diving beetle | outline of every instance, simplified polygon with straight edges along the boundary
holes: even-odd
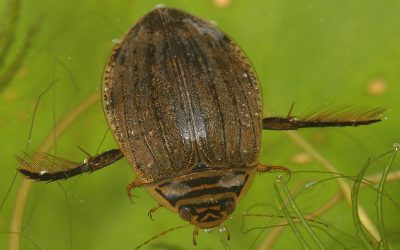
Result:
[[[96,171],[124,157],[136,173],[137,179],[128,185],[128,194],[133,188],[143,186],[160,205],[178,214],[184,220],[194,225],[194,242],[199,229],[209,229],[221,226],[247,192],[256,173],[277,170],[290,171],[284,167],[259,163],[262,130],[292,130],[308,127],[351,126],[366,125],[380,121],[384,108],[361,108],[345,107],[301,117],[289,115],[281,117],[263,117],[261,92],[255,71],[243,51],[223,32],[213,24],[179,10],[165,7],[152,10],[136,23],[122,38],[113,50],[105,68],[101,93],[104,111],[110,129],[120,148],[113,149],[75,164],[57,157],[40,152],[18,158],[21,165],[19,171],[28,178],[40,181],[54,181],[68,178],[86,172]]]

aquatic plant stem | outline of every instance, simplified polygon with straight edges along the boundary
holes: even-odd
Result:
[[[309,143],[298,133],[294,131],[285,131],[285,133],[291,140],[305,151],[311,155],[315,160],[323,165],[328,171],[335,172],[339,172],[337,168],[323,156]],[[378,243],[380,240],[380,235],[378,230],[370,219],[362,206],[358,206],[358,211],[361,222],[365,228]],[[338,178],[337,180],[339,185],[340,190],[345,198],[346,202],[351,205],[351,187],[342,179]]]
[[[9,231],[12,232],[9,237],[9,250],[19,250],[20,237],[19,233],[21,233],[24,212],[32,181],[24,178],[18,189],[11,220],[9,228]],[[100,99],[100,94],[97,92],[88,97],[84,100],[73,110],[66,115],[64,117],[56,126],[53,132],[51,132],[41,145],[38,150],[44,152],[48,152],[51,148],[55,141],[62,135],[65,130]]]

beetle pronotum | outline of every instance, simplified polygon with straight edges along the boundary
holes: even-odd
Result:
[[[137,179],[127,186],[129,195],[132,188],[143,186],[160,205],[176,213],[194,226],[193,243],[199,229],[208,229],[220,226],[225,227],[224,223],[248,190],[256,173],[277,170],[290,171],[284,167],[267,165],[259,162],[262,130],[292,130],[309,127],[346,126],[366,125],[380,121],[384,108],[362,108],[342,107],[302,117],[293,117],[290,112],[286,117],[263,117],[261,93],[256,74],[245,54],[227,35],[212,24],[179,10],[168,8],[156,8],[147,14],[128,31],[114,49],[105,68],[102,90],[104,112],[110,128],[120,148],[110,150],[77,163],[43,153],[17,157],[22,167],[18,170],[28,178],[40,181],[54,181],[68,178],[86,172],[93,172],[125,157],[137,175]]]

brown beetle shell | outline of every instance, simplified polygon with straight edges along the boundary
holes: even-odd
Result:
[[[212,169],[246,168],[257,164],[260,147],[262,116],[261,94],[256,76],[248,59],[238,46],[214,25],[179,10],[167,8],[157,8],[146,15],[129,30],[115,48],[106,66],[103,84],[103,106],[110,127],[125,156],[143,183],[150,183],[166,178],[187,174],[200,167],[205,165]]]

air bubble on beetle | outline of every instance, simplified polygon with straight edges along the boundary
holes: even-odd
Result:
[[[120,39],[118,38],[114,38],[113,40],[112,38],[112,43],[115,44],[116,44],[120,43]]]
[[[211,20],[209,21],[212,25],[217,26],[218,24],[215,20]]]
[[[164,8],[167,6],[165,4],[159,3],[161,4],[156,4],[155,7],[156,9],[160,8]]]
[[[247,73],[244,73],[243,76],[244,78],[248,78],[248,77]]]
[[[86,157],[83,161],[84,164],[87,164],[88,163],[88,159]]]
[[[39,175],[44,175],[48,173],[46,170],[43,170],[39,172]]]

